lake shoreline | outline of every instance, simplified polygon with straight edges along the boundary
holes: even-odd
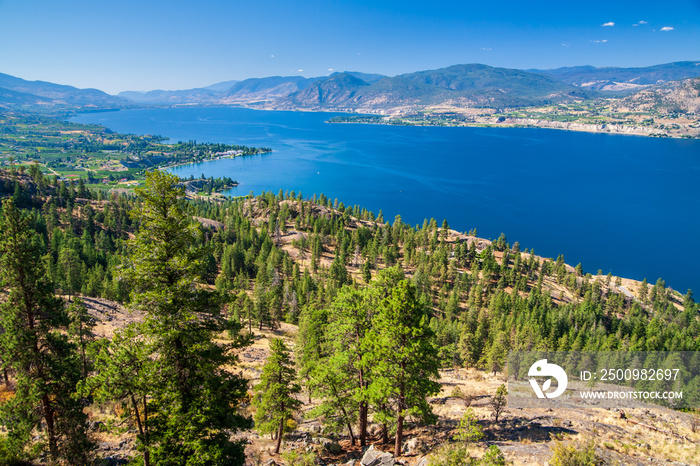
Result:
[[[236,106],[115,112],[85,115],[78,120],[101,124],[121,133],[164,134],[174,140],[190,140],[274,147],[274,152],[261,157],[210,160],[203,164],[168,167],[180,177],[227,176],[241,183],[225,195],[234,196],[285,189],[306,193],[323,193],[348,205],[357,204],[391,219],[400,214],[406,223],[417,224],[426,218],[447,219],[458,231],[478,227],[484,237],[497,237],[501,232],[549,257],[563,252],[570,263],[582,262],[587,271],[604,270],[618,276],[653,282],[661,275],[674,290],[699,289],[691,264],[700,260],[700,253],[680,246],[691,241],[700,221],[686,213],[700,210],[697,197],[690,194],[700,182],[696,156],[700,141],[671,138],[625,138],[605,137],[582,131],[541,131],[554,128],[516,128],[503,132],[491,127],[464,127],[448,131],[433,127],[392,129],[391,125],[333,125],[325,122],[335,115],[324,112],[265,112]],[[667,238],[674,238],[673,247],[657,248],[651,245],[668,243]],[[643,230],[643,236],[630,233]]]
[[[648,128],[630,125],[621,125],[609,124],[597,125],[573,122],[563,122],[546,120],[508,118],[501,123],[495,122],[468,122],[456,124],[434,123],[419,121],[413,121],[400,119],[392,120],[364,121],[326,121],[332,124],[359,124],[393,126],[438,127],[457,128],[464,127],[487,128],[517,128],[550,129],[588,133],[647,137],[648,138],[692,139],[700,139],[700,130],[696,136],[686,134],[653,132]]]

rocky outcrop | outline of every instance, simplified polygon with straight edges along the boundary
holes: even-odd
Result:
[[[413,456],[423,452],[425,448],[424,442],[418,437],[414,437],[407,440],[403,443],[402,450],[402,455]]]
[[[367,449],[360,462],[361,466],[395,466],[395,461],[393,456],[389,453],[383,452],[374,448],[374,444]]]

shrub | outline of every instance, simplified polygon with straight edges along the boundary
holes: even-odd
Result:
[[[481,426],[477,422],[477,420],[471,408],[466,410],[460,422],[455,439],[467,443],[479,442],[484,436]]]
[[[479,464],[483,466],[505,466],[506,464],[505,458],[499,448],[495,445],[489,446],[484,455],[480,461]]]
[[[315,466],[316,462],[316,456],[313,451],[307,452],[301,452],[297,450],[292,450],[282,453],[282,458],[286,465],[291,466]]]
[[[499,448],[492,444],[486,451],[484,455],[481,459],[474,458],[470,456],[468,447],[461,444],[448,444],[441,447],[431,455],[427,466],[505,466],[506,462]]]
[[[470,456],[467,447],[462,444],[448,444],[441,447],[431,455],[428,466],[459,466],[471,464],[473,460]]]
[[[595,449],[595,445],[593,441],[567,443],[555,441],[552,447],[553,455],[550,461],[550,466],[596,466],[602,464],[602,460],[596,454]]]

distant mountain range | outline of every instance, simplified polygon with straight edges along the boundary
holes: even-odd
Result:
[[[307,78],[299,76],[277,76],[262,78],[252,78],[241,81],[228,81],[201,88],[177,91],[122,92],[118,96],[139,103],[174,105],[197,104],[217,104],[234,105],[264,103],[286,98],[293,94],[303,91],[313,83],[331,78],[336,75],[329,77],[323,77]],[[344,74],[352,75],[369,83],[373,83],[384,77],[383,75],[354,72],[348,72]]]
[[[383,78],[371,83],[351,74],[340,73],[315,82],[307,88],[278,101],[271,103],[271,107],[315,109],[330,109],[339,108],[355,110],[380,110],[390,108],[421,107],[448,103],[468,107],[512,107],[536,105],[578,98],[594,97],[595,92],[588,92],[549,77],[519,70],[491,67],[484,65],[455,65],[443,69],[424,71]]]
[[[134,102],[165,105],[202,104],[246,105],[272,109],[341,110],[383,110],[393,108],[432,105],[447,103],[478,107],[511,107],[535,105],[596,96],[595,92],[585,90],[552,77],[520,70],[474,65],[457,65],[437,70],[424,71],[391,77],[381,75],[356,72],[335,73],[325,77],[305,78],[300,76],[255,78],[234,83],[228,90],[216,92],[211,87],[181,91],[153,91],[145,93],[123,92],[118,95]]]
[[[613,67],[597,68],[590,66],[567,67],[550,70],[527,70],[535,73],[547,75],[567,83],[586,88],[607,91],[615,91],[631,89],[694,77],[700,77],[700,62],[684,61],[639,68],[621,68]]]
[[[111,95],[96,89],[79,89],[72,86],[61,85],[43,81],[28,81],[5,74],[0,73],[0,108],[6,108],[23,109],[33,111],[69,109],[87,110],[92,109],[123,108],[134,105],[130,100],[120,97]]]
[[[436,70],[422,71],[390,77],[381,75],[356,72],[335,73],[329,76],[309,78],[299,76],[255,78],[238,81],[227,81],[200,88],[173,91],[157,90],[146,92],[128,91],[112,96],[96,89],[82,89],[40,81],[27,81],[0,73],[0,107],[32,110],[93,109],[120,108],[139,106],[208,105],[244,105],[258,108],[298,110],[333,110],[383,112],[402,111],[442,105],[497,109],[536,106],[634,92],[673,81],[700,76],[700,62],[686,61],[640,68],[597,68],[590,66],[569,67],[550,70],[523,70],[499,68],[478,64],[456,65]]]

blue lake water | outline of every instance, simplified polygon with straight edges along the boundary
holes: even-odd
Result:
[[[463,231],[476,227],[480,237],[495,238],[503,231],[511,243],[516,241],[540,255],[555,257],[560,253],[573,265],[581,262],[585,271],[595,274],[598,270],[654,283],[659,276],[676,290],[700,289],[700,248],[697,243],[700,219],[700,140],[657,139],[641,137],[582,133],[543,129],[407,127],[325,123],[333,114],[259,111],[237,108],[184,108],[122,111],[81,115],[71,121],[101,124],[119,133],[159,134],[175,141],[191,140],[272,147],[272,154],[194,164],[171,170],[181,176],[230,176],[241,184],[227,193],[234,196],[263,191],[293,190],[306,196],[323,193],[348,205],[358,204],[376,212],[383,210],[384,218],[392,221],[396,214],[415,226],[425,218],[446,219],[452,228]]]

